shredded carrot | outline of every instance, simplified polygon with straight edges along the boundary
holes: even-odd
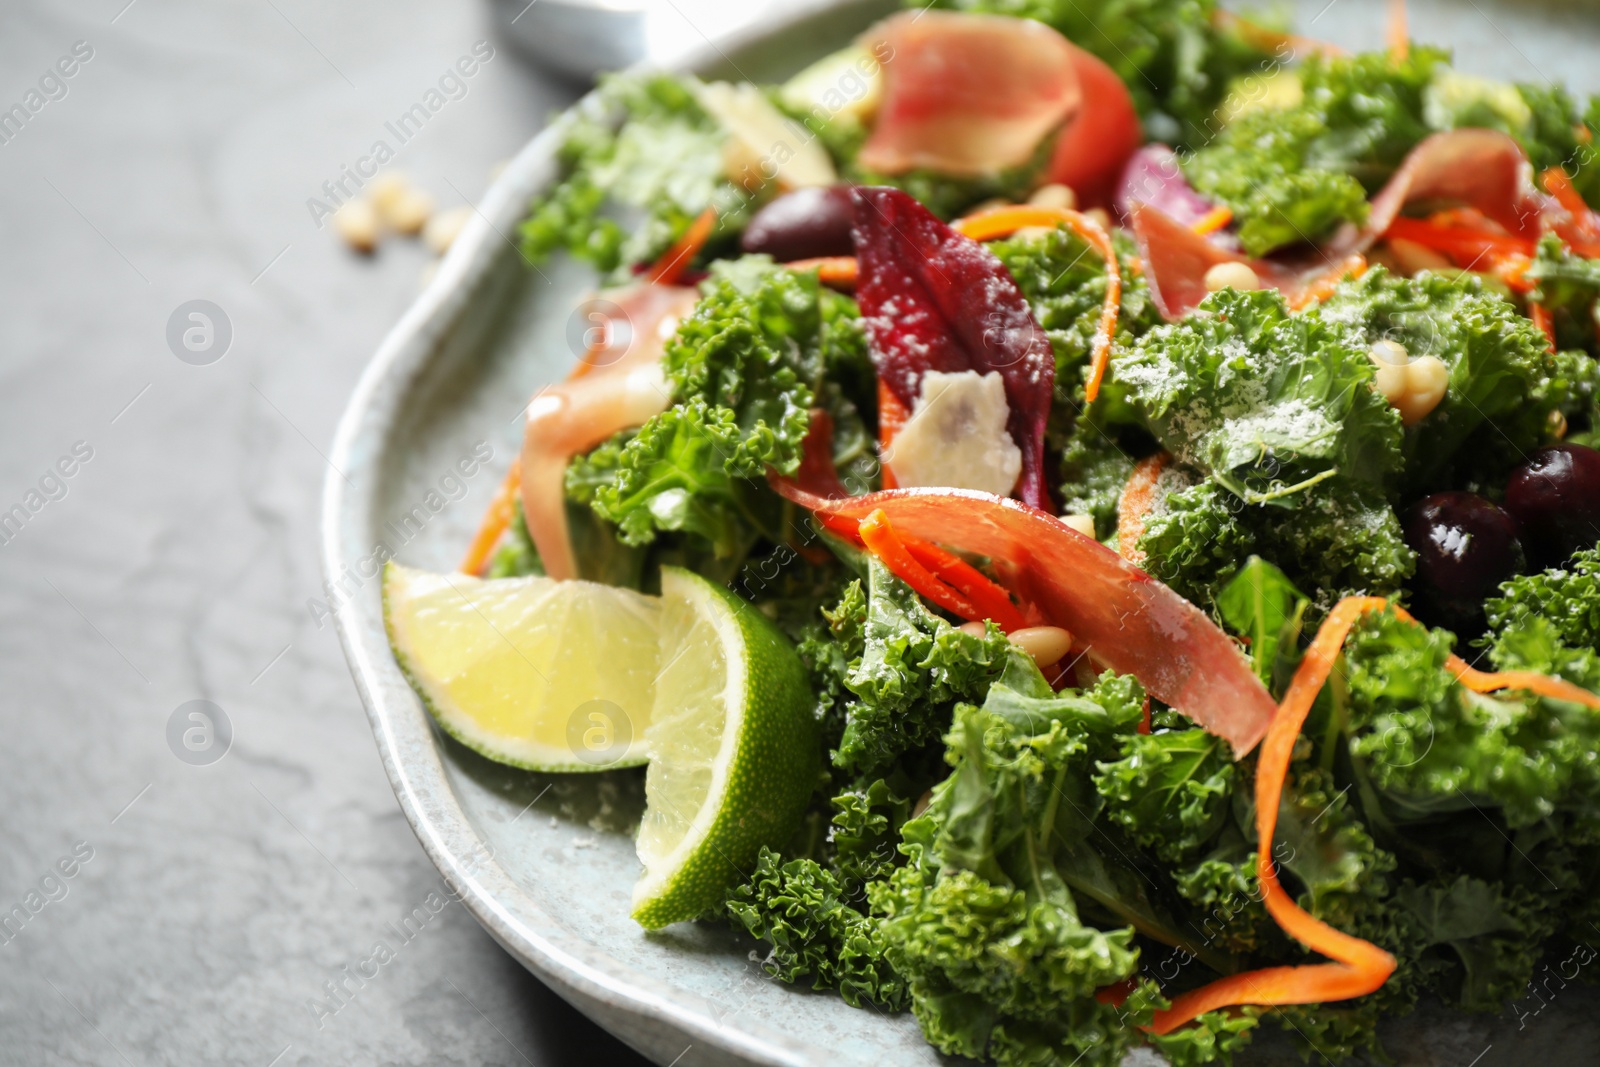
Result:
[[[1205,236],[1220,230],[1228,225],[1233,220],[1233,212],[1225,205],[1219,205],[1191,224],[1191,230],[1198,235]]]
[[[958,591],[938,578],[913,557],[891,526],[886,514],[879,508],[860,521],[858,531],[861,541],[888,569],[926,599],[968,621],[984,618],[974,604]]]
[[[479,527],[459,567],[462,573],[477,575],[482,572],[497,544],[512,520],[521,483],[521,469],[520,456],[513,459],[506,475],[487,508]]]
[[[1136,732],[1143,735],[1150,735],[1153,731],[1153,726],[1150,697],[1145,696],[1142,712],[1142,717]]]
[[[857,285],[859,266],[857,258],[848,256],[832,256],[792,261],[782,265],[789,269],[799,271],[817,270],[820,280],[823,284],[842,289],[852,289]]]
[[[878,418],[880,454],[886,453],[901,428],[910,416],[910,411],[880,377],[878,381]],[[882,464],[880,469],[881,483],[884,489],[896,488],[897,483],[888,464]]]
[[[1556,339],[1552,317],[1548,309],[1538,302],[1530,301],[1528,306],[1531,320],[1546,336],[1552,353],[1556,348]]]
[[[1134,466],[1119,500],[1117,526],[1119,554],[1130,562],[1141,563],[1145,555],[1137,549],[1137,542],[1144,532],[1145,519],[1154,503],[1157,484],[1161,473],[1172,458],[1167,452],[1159,452],[1140,461]]]
[[[682,236],[657,261],[644,271],[642,276],[646,281],[664,285],[675,284],[710,237],[717,219],[716,208],[708,207],[694,220]]]
[[[1229,976],[1175,998],[1171,1008],[1155,1013],[1151,1030],[1162,1035],[1208,1011],[1231,1006],[1321,1003],[1362,996],[1379,989],[1397,966],[1393,956],[1377,946],[1334,929],[1299,908],[1278,881],[1271,854],[1280,802],[1295,743],[1316,696],[1330,675],[1352,626],[1363,614],[1390,606],[1382,597],[1347,597],[1338,603],[1319,629],[1300,665],[1262,743],[1256,773],[1255,794],[1258,842],[1257,872],[1269,913],[1286,933],[1334,963],[1270,968]],[[1514,688],[1600,710],[1600,697],[1565,680],[1532,672],[1481,672],[1452,654],[1446,664],[1465,688],[1478,693]],[[1416,622],[1402,607],[1393,607],[1397,618]]]
[[[1207,1012],[1231,1006],[1323,1003],[1367,995],[1382,986],[1397,966],[1394,956],[1377,946],[1334,929],[1301,909],[1280,885],[1271,853],[1281,798],[1294,747],[1307,714],[1335,664],[1350,629],[1363,613],[1385,607],[1383,598],[1349,597],[1339,602],[1322,625],[1300,665],[1262,743],[1256,773],[1255,792],[1258,844],[1257,871],[1267,909],[1282,930],[1310,949],[1336,962],[1267,968],[1228,976],[1174,998],[1171,1008],[1156,1012],[1150,1029],[1160,1036]]]
[[[1083,214],[1073,210],[1030,206],[1015,206],[985,211],[956,221],[951,225],[953,229],[974,240],[985,241],[1007,236],[1024,227],[1065,225],[1090,245],[1105,260],[1108,282],[1099,325],[1093,345],[1091,371],[1085,387],[1085,399],[1092,403],[1095,399],[1108,366],[1120,308],[1121,278],[1119,263],[1110,238],[1103,227]]]
[[[1296,52],[1320,53],[1329,56],[1339,56],[1347,54],[1344,49],[1331,43],[1271,29],[1241,16],[1218,8],[1212,14],[1213,25],[1220,29],[1230,31],[1243,40],[1264,51],[1277,52],[1281,46],[1288,46]]]
[[[1520,253],[1511,253],[1494,258],[1490,265],[1490,271],[1513,292],[1524,293],[1530,292],[1536,284],[1526,276],[1533,262],[1530,258]]]
[[[1387,36],[1389,52],[1396,63],[1404,62],[1409,56],[1409,39],[1406,0],[1390,0]]]
[[[993,620],[1006,634],[1029,625],[1020,611],[1013,603],[1007,591],[965,560],[941,547],[916,539],[904,538],[903,542],[910,555],[937,577],[964,594],[980,613],[979,618]]]
[[[1328,299],[1346,278],[1358,278],[1366,272],[1368,264],[1364,256],[1358,253],[1351,255],[1304,287],[1293,293],[1289,300],[1290,308],[1300,310]]]

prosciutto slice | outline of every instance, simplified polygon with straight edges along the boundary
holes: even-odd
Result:
[[[565,511],[564,473],[570,457],[590,450],[620,430],[640,425],[669,405],[671,392],[659,365],[671,324],[691,311],[699,295],[694,288],[640,282],[603,292],[587,306],[594,335],[581,363],[566,381],[541,390],[528,404],[521,461],[521,495],[525,522],[548,575],[559,580],[578,577]]]
[[[874,54],[892,57],[883,64],[884,92],[874,128],[859,157],[862,166],[891,176],[922,167],[953,176],[987,176],[1028,162],[1044,138],[1077,113],[1083,98],[1078,69],[1080,51],[1055,30],[1032,20],[924,9],[895,15],[869,30],[861,40]]]
[[[1158,308],[1169,321],[1189,312],[1205,297],[1204,273],[1218,262],[1247,262],[1265,285],[1283,290],[1292,297],[1331,273],[1346,269],[1349,257],[1365,252],[1381,239],[1406,207],[1417,204],[1450,204],[1471,206],[1515,236],[1533,238],[1547,225],[1558,227],[1567,220],[1565,213],[1532,187],[1526,156],[1512,138],[1500,132],[1480,129],[1462,129],[1430,135],[1410,152],[1387,184],[1371,200],[1367,222],[1359,227],[1347,224],[1318,249],[1255,260],[1225,249],[1197,234],[1149,202],[1133,204],[1129,222],[1138,242],[1146,276]]]
[[[966,490],[914,489],[889,490],[857,497],[823,497],[791,481],[773,476],[773,484],[786,498],[819,514],[858,520],[881,508],[899,533],[991,559],[1012,591],[1039,610],[1047,622],[1068,628],[1097,663],[1136,677],[1152,693],[1230,744],[1240,758],[1261,740],[1275,712],[1275,704],[1232,641],[1203,612],[1105,546],[1071,528],[1055,516],[1012,499]]]

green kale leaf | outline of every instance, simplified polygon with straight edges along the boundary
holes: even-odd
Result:
[[[1094,786],[1105,803],[1105,815],[1120,825],[1140,847],[1151,850],[1162,862],[1175,866],[1191,860],[1218,834],[1226,818],[1236,776],[1231,753],[1216,736],[1196,728],[1122,737],[1122,759],[1097,764]]]
[[[1370,387],[1375,368],[1364,350],[1351,345],[1345,330],[1314,313],[1291,314],[1281,295],[1273,290],[1250,292],[1224,290],[1207,297],[1197,314],[1147,332],[1118,361],[1115,372],[1163,445],[1183,466],[1200,470],[1246,502],[1292,507],[1302,502],[1306,490],[1338,474],[1350,482],[1383,488],[1398,465],[1401,439],[1400,416]]]
[[[1559,640],[1568,645],[1591,650],[1600,649],[1600,548],[1576,552],[1563,568],[1512,578],[1501,587],[1500,596],[1487,600],[1485,607],[1490,629],[1498,634],[1536,619],[1542,620]]]
[[[865,772],[888,765],[901,754],[936,742],[949,727],[951,711],[958,700],[982,700],[990,687],[1016,658],[1027,659],[994,626],[981,638],[953,626],[924,605],[919,595],[874,558],[870,563],[867,611],[862,631],[863,645],[860,660],[852,664],[843,684],[857,698],[845,708],[845,726],[833,761],[837,767]]]
[[[591,262],[603,272],[655,258],[675,241],[704,209],[715,204],[719,209],[719,227],[739,227],[748,204],[723,175],[723,129],[697,102],[691,81],[668,74],[622,74],[603,78],[594,104],[571,111],[559,124],[563,139],[557,155],[566,169],[565,179],[533,207],[521,230],[523,255],[538,264],[560,249]],[[604,213],[614,205],[643,217],[622,223]]]
[[[725,904],[728,914],[750,934],[772,946],[762,965],[769,975],[789,983],[809,978],[815,988],[836,989],[844,1001],[856,1008],[871,1002],[891,1010],[904,1010],[907,987],[884,956],[885,945],[878,922],[845,902],[845,887],[839,876],[807,857],[784,863],[774,851],[763,848],[753,875],[731,891]]]
[[[1516,457],[1535,448],[1544,439],[1553,412],[1570,399],[1572,385],[1565,380],[1542,332],[1507,300],[1470,275],[1453,278],[1426,272],[1408,280],[1376,267],[1357,280],[1343,283],[1317,312],[1324,321],[1347,326],[1349,346],[1362,351],[1380,339],[1401,343],[1413,358],[1436,356],[1450,369],[1449,388],[1438,408],[1404,434],[1406,480],[1413,493],[1459,482],[1445,478],[1452,467],[1467,466],[1482,479],[1498,481]],[[1498,469],[1484,465],[1484,456],[1502,457]]]
[[[1259,677],[1270,687],[1283,661],[1292,659],[1297,651],[1296,644],[1308,601],[1280,569],[1253,555],[1217,597],[1217,611],[1226,625],[1248,640],[1252,662]]]

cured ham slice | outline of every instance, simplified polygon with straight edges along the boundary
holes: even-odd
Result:
[[[1249,752],[1263,737],[1275,712],[1275,704],[1234,643],[1198,608],[1094,539],[1076,531],[1051,514],[1007,498],[965,490],[895,489],[854,497],[826,497],[811,493],[792,481],[774,476],[773,485],[787,498],[821,516],[860,520],[881,509],[899,533],[990,559],[1003,582],[1026,603],[1036,607],[1048,623],[1069,629],[1097,663],[1137,678],[1152,693],[1231,745],[1237,758]]]
[[[890,175],[925,167],[952,176],[988,176],[1029,161],[1042,141],[1078,111],[1083,96],[1079,72],[1079,50],[1056,31],[1033,20],[922,9],[893,16],[868,31],[861,41],[875,54],[892,56],[883,66],[884,92],[874,128],[859,157],[862,166]]]
[[[677,319],[689,313],[698,298],[696,289],[685,287],[640,283],[604,292],[592,303],[595,335],[582,361],[567,381],[541,390],[528,405],[521,461],[521,497],[526,525],[548,576],[561,580],[578,577],[567,526],[564,484],[566,466],[571,457],[594,448],[620,430],[640,425],[669,406],[671,392],[660,368],[660,358]]]
[[[857,296],[879,381],[908,413],[915,410],[925,373],[998,372],[1004,382],[1008,413],[1006,427],[1022,456],[1022,472],[1016,491],[1021,498],[1038,507],[1047,503],[1044,473],[1044,434],[1053,392],[1055,361],[1049,340],[1034,319],[1028,301],[1000,260],[980,243],[950,229],[907,193],[888,187],[858,187],[852,190],[857,215],[853,233],[859,265]]]
[[[1076,115],[1068,120],[1058,136],[1046,180],[1073,188],[1080,208],[1111,206],[1121,175],[1143,140],[1143,129],[1133,99],[1119,76],[1095,55],[1073,45],[1073,61],[1082,99]]]
[[[1463,129],[1435,134],[1418,143],[1388,182],[1372,199],[1366,224],[1345,226],[1319,248],[1254,260],[1203,238],[1149,202],[1133,204],[1130,219],[1155,302],[1165,317],[1173,320],[1193,309],[1205,297],[1204,272],[1220,262],[1243,262],[1251,266],[1264,285],[1284,290],[1292,299],[1348,269],[1351,257],[1364,253],[1386,233],[1406,207],[1419,204],[1464,205],[1473,208],[1517,237],[1534,238],[1546,224],[1559,227],[1566,214],[1532,187],[1526,158],[1513,138],[1493,130]]]

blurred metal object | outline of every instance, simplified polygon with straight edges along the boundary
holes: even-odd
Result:
[[[646,30],[649,0],[491,0],[496,23],[501,33],[538,64],[570,79],[591,82],[597,73],[624,68],[645,57],[650,52]]]

